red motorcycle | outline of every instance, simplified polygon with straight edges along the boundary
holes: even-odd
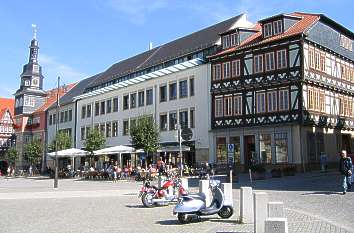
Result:
[[[150,208],[157,205],[167,205],[171,202],[173,201],[177,201],[179,196],[183,195],[187,195],[186,191],[183,187],[179,178],[173,177],[174,178],[169,177],[162,185],[161,188],[159,188],[153,185],[148,181],[144,182],[139,193],[139,198],[141,197],[142,202],[144,206]]]

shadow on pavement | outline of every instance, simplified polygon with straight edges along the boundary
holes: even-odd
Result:
[[[142,205],[125,205],[125,207],[132,208],[141,208],[145,209],[147,208]]]
[[[342,193],[340,192],[322,191],[318,191],[320,192],[313,192],[300,194],[303,195],[342,195]]]

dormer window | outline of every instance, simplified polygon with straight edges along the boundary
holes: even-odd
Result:
[[[340,36],[340,46],[350,51],[352,51],[352,41],[351,39],[347,37],[342,34]]]
[[[230,46],[230,36],[228,35],[224,35],[222,38],[222,45],[223,49],[229,48]]]
[[[283,32],[282,21],[283,20],[276,20],[278,21],[274,21],[273,24],[273,34],[276,35],[277,35]]]
[[[238,34],[234,33],[230,35],[230,41],[231,47],[238,45],[237,35]]]
[[[272,34],[272,23],[266,23],[268,24],[264,24],[264,37],[267,38],[265,37],[270,37]]]

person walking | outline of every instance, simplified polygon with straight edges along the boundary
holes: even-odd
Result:
[[[340,171],[342,175],[342,179],[343,195],[345,195],[347,191],[351,189],[351,180],[353,165],[350,157],[347,157],[347,153],[346,150],[342,150],[341,153],[341,157],[339,163],[339,171]]]

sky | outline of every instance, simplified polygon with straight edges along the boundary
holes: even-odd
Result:
[[[55,88],[57,77],[60,76],[64,85],[89,77],[105,70],[115,63],[147,50],[150,42],[157,46],[199,30],[242,13],[246,13],[249,21],[253,22],[272,15],[297,11],[316,13],[322,13],[354,32],[354,22],[353,18],[354,0],[298,0],[294,1],[262,0],[102,0],[10,0],[0,0],[0,51],[2,55],[0,55],[0,97],[11,97],[19,87],[21,70],[28,61],[28,48],[32,35],[31,24],[36,24],[38,28],[37,37],[40,46],[39,55],[39,61],[45,77],[45,89]]]

